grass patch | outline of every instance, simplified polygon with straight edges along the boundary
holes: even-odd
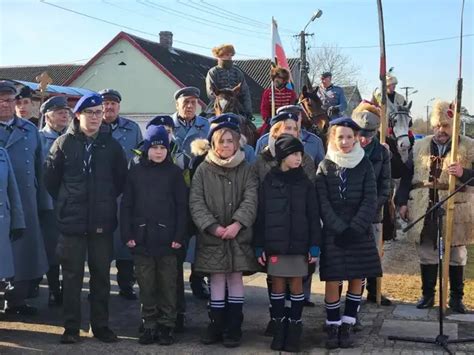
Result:
[[[468,251],[468,260],[466,268],[466,272],[465,276],[467,280],[468,279],[474,280],[474,245],[471,245],[467,247]]]

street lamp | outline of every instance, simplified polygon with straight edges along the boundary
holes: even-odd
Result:
[[[314,13],[308,22],[298,36],[300,39],[300,91],[305,84],[308,71],[308,64],[306,58],[306,36],[310,36],[305,31],[308,26],[316,19],[322,17],[323,11],[318,8],[318,11]]]
[[[430,108],[429,104],[434,100],[436,99],[434,97],[432,98],[427,101],[426,110],[426,115],[427,125],[426,129],[427,135],[429,132],[430,123],[429,116],[429,106]]]

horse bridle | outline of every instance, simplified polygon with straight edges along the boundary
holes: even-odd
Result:
[[[409,133],[404,134],[397,136],[396,135],[394,129],[393,129],[395,125],[394,122],[394,116],[401,115],[407,115],[410,119],[409,128],[412,125],[411,120],[412,118],[408,112],[402,111],[397,111],[399,110],[392,112],[389,114],[388,126],[390,130],[390,135],[398,141],[400,139],[406,137],[410,138],[410,137]]]

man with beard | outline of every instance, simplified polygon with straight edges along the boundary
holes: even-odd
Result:
[[[408,211],[411,219],[416,219],[434,204],[448,195],[448,175],[456,170],[457,176],[460,172],[456,169],[449,168],[449,156],[452,143],[454,108],[449,102],[439,101],[434,104],[431,119],[434,135],[430,135],[416,142],[413,149],[413,166],[411,176],[402,179],[397,195],[397,201],[401,218],[408,220]],[[462,301],[464,290],[464,269],[467,262],[467,245],[474,243],[474,210],[472,206],[472,189],[466,188],[454,196],[454,226],[450,252],[449,267],[450,295],[449,306],[453,312],[466,313],[466,308]],[[408,237],[414,240],[420,236],[418,250],[420,261],[422,284],[422,297],[417,304],[417,308],[422,309],[433,307],[435,300],[435,288],[437,279],[438,267],[437,224],[436,216],[431,214],[425,218],[424,223],[418,223],[409,232]],[[459,140],[457,161],[463,169],[471,168],[474,161],[474,140],[466,136],[460,135]]]

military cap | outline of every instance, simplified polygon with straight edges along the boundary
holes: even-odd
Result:
[[[184,87],[175,92],[174,97],[175,100],[177,100],[181,97],[190,97],[188,96],[199,98],[200,94],[200,90],[198,88],[194,87]]]
[[[56,110],[63,109],[69,109],[69,106],[68,106],[66,97],[62,96],[54,96],[49,99],[42,104],[40,108],[40,113],[44,115],[45,113]]]
[[[234,124],[235,123],[227,122],[222,122],[224,123],[219,123],[218,125],[214,127],[209,131],[208,138],[207,138],[210,143],[214,134],[214,133],[221,129],[227,128],[233,130],[238,133],[240,134],[240,131],[239,126]]]
[[[360,112],[353,112],[352,117],[353,121],[361,128],[359,134],[366,137],[372,137],[376,134],[378,129],[380,125],[380,120],[378,116],[373,113],[369,111],[364,111]]]
[[[101,105],[103,101],[101,96],[95,93],[93,93],[82,96],[76,104],[73,110],[73,114],[74,113],[82,112],[84,109]]]
[[[342,126],[351,128],[354,130],[358,131],[361,129],[357,123],[352,119],[348,117],[339,117],[341,118],[337,118],[330,121],[330,126]]]
[[[16,96],[17,90],[13,82],[6,80],[0,80],[0,92],[4,93],[8,93],[15,94]]]
[[[239,116],[233,113],[224,113],[222,114],[217,116],[210,119],[209,122],[211,125],[214,124],[218,124],[226,122],[232,123],[238,126],[239,126],[240,120]]]
[[[270,123],[271,126],[275,125],[277,122],[284,121],[290,119],[297,121],[299,120],[299,116],[297,113],[287,112],[282,112],[271,118]]]
[[[325,71],[327,72],[323,72],[321,75],[322,80],[323,79],[328,77],[332,77],[332,73],[328,71]]]
[[[293,113],[298,114],[303,112],[303,108],[299,105],[284,105],[286,106],[282,106],[277,109],[276,112],[278,114],[286,112],[287,113]]]
[[[147,129],[151,126],[157,126],[162,125],[174,128],[174,122],[171,116],[167,115],[160,115],[156,116],[146,124],[146,129]]]
[[[27,86],[25,86],[21,88],[19,92],[16,96],[15,98],[18,100],[19,99],[28,98],[32,98],[33,94],[32,90]]]
[[[120,103],[122,99],[121,95],[118,91],[113,89],[107,88],[108,89],[104,89],[98,92],[98,94],[102,96],[103,101],[109,100],[114,101]]]

